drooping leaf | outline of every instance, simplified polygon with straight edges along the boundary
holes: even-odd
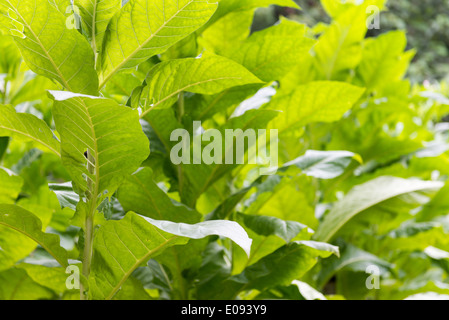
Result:
[[[172,199],[162,190],[161,190],[153,180],[152,170],[149,168],[145,168],[126,178],[118,191],[118,198],[125,211],[133,211],[141,215],[155,219],[162,220],[166,220],[176,222],[195,223],[200,221],[201,215],[196,211],[187,207],[181,203],[179,203]]]
[[[96,94],[98,90],[98,78],[94,66],[94,56],[90,46],[84,37],[74,28],[68,28],[66,24],[66,17],[53,5],[48,0],[42,3],[31,0],[22,1],[12,0],[1,0],[0,5],[10,12],[15,20],[11,18],[9,29],[24,58],[30,69],[39,74],[58,81],[66,89],[73,92],[89,94]]]
[[[16,205],[0,204],[0,225],[10,228],[32,240],[43,247],[47,252],[51,254],[60,265],[64,267],[68,266],[67,257],[67,253],[65,249],[60,246],[60,237],[54,234],[44,233],[42,230],[42,222],[32,213]],[[8,252],[2,250],[0,253],[2,256],[2,262],[8,256]],[[16,246],[20,246],[20,244],[16,242]]]
[[[330,278],[343,269],[358,272],[362,272],[366,273],[367,268],[372,265],[376,266],[384,273],[392,270],[393,266],[391,263],[383,260],[371,253],[367,252],[348,243],[338,242],[338,247],[339,245],[341,255],[339,258],[335,257],[331,257],[323,261],[321,269],[317,277],[317,287],[319,288],[323,287]]]
[[[12,106],[0,106],[0,136],[11,136],[19,139],[23,141],[34,141],[38,143],[40,147],[42,147],[44,151],[48,150],[59,156],[60,155],[59,151],[60,147],[59,142],[56,138],[51,130],[44,121],[31,114],[23,113],[17,113]]]
[[[194,225],[155,220],[139,216],[130,211],[123,220],[117,221],[108,221],[97,231],[94,243],[94,254],[92,271],[90,281],[90,295],[95,299],[112,299],[134,270],[169,247],[187,243],[190,238],[199,239],[211,235],[217,235],[228,236],[247,249],[251,242],[242,228],[234,222],[224,221],[205,222]]]
[[[307,226],[295,221],[285,221],[278,218],[269,216],[253,215],[248,215],[240,214],[243,218],[244,225],[257,233],[257,234],[265,236],[275,235],[281,238],[288,243],[303,229],[308,227]]]
[[[283,165],[279,170],[284,170],[291,166],[295,166],[301,169],[302,172],[309,176],[324,179],[332,179],[342,174],[353,159],[361,160],[360,156],[348,151],[329,151],[307,150],[304,156],[299,157]]]
[[[343,199],[336,203],[330,212],[326,216],[324,220],[320,225],[315,234],[314,238],[320,241],[330,241],[338,231],[350,220],[355,216],[369,208],[389,199],[394,198],[400,195],[415,192],[442,188],[443,184],[437,181],[432,181],[410,180],[387,176],[383,176],[370,181],[361,185],[354,187]]]
[[[78,188],[78,192],[85,192],[93,199],[103,196],[106,190],[108,198],[115,192],[125,176],[135,171],[146,158],[149,152],[148,141],[141,128],[137,112],[118,104],[110,99],[75,94],[67,92],[50,91],[55,100],[54,107],[54,116],[57,129],[61,136],[61,149],[62,159],[73,180],[74,187]],[[91,166],[93,174],[89,172],[87,165]],[[84,156],[87,150],[88,156]]]
[[[215,295],[211,298],[220,299],[235,299],[240,291],[255,289],[260,291],[278,285],[289,285],[294,279],[299,279],[316,264],[318,257],[326,258],[333,254],[338,256],[339,252],[337,247],[324,243],[309,241],[297,241],[286,245],[280,248],[271,254],[261,259],[256,263],[246,268],[243,272],[224,281],[219,288],[211,288],[212,293],[215,289]]]

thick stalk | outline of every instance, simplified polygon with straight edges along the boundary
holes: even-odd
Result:
[[[89,192],[87,197],[89,209],[87,213],[84,225],[84,239],[83,262],[83,268],[82,273],[86,280],[88,278],[90,273],[92,258],[93,247],[94,229],[94,218],[96,207],[96,202],[95,195],[92,194],[93,185],[91,180],[87,178],[87,184]],[[87,156],[88,162],[87,167],[90,174],[95,174],[95,169],[92,164],[95,160],[89,151],[87,151]],[[87,300],[87,295],[85,292],[85,288],[81,283],[80,290],[81,300]]]

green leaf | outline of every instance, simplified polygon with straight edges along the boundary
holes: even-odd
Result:
[[[405,194],[416,192],[441,188],[443,183],[436,181],[423,181],[415,179],[405,179],[387,176],[383,176],[354,187],[342,200],[338,201],[327,215],[315,233],[314,238],[320,241],[330,241],[343,226],[355,216],[369,208],[389,199]]]
[[[318,81],[295,87],[296,89],[288,93],[280,91],[276,94],[266,108],[283,111],[275,120],[270,123],[270,127],[279,130],[279,135],[314,122],[333,122],[338,120],[357,102],[364,92],[364,89],[345,83],[340,82],[322,81]]]
[[[334,275],[340,271],[345,270],[349,270],[355,272],[361,272],[366,273],[367,267],[374,265],[379,267],[384,273],[392,269],[393,265],[381,259],[375,255],[358,248],[350,244],[339,241],[338,245],[341,255],[339,258],[335,257],[331,257],[323,261],[321,269],[317,277],[317,287],[322,288],[329,280]]]
[[[332,179],[342,174],[353,159],[361,160],[360,156],[348,151],[329,151],[307,150],[305,155],[297,158],[284,164],[279,170],[285,170],[291,166],[295,166],[302,170],[303,173],[309,176],[322,179]]]
[[[226,58],[218,56],[209,56],[197,59],[192,58],[173,60],[161,63],[154,67],[147,76],[147,80],[148,85],[142,94],[146,100],[141,117],[143,117],[151,110],[155,108],[169,108],[176,100],[179,93],[185,91],[202,94],[216,94],[224,90],[232,87],[255,83],[261,83],[261,81],[240,65]]]
[[[0,203],[7,204],[14,204],[22,188],[23,183],[23,179],[19,176],[11,175],[6,171],[0,168],[0,182],[1,180],[0,189]]]
[[[238,214],[243,217],[243,220],[245,226],[257,233],[259,235],[266,236],[275,235],[281,238],[286,242],[289,243],[293,238],[297,236],[302,229],[307,228],[307,226],[298,222],[294,221],[287,221],[274,217],[268,216],[252,215]]]
[[[9,137],[0,137],[0,162],[1,164],[2,159],[7,150],[9,142]]]
[[[306,54],[312,47],[316,40],[306,37],[307,27],[296,22],[282,19],[280,24],[252,34],[249,38],[240,45],[222,53],[222,54],[241,64],[258,77],[264,81],[270,81],[279,80],[289,72],[295,66],[299,63],[301,57]]]
[[[410,62],[414,55],[414,50],[404,53],[407,42],[405,32],[401,31],[389,32],[378,37],[366,40],[363,50],[363,57],[358,67],[357,71],[364,85],[369,89],[380,89],[388,85],[392,82],[401,80],[408,68]]]
[[[115,192],[125,176],[134,172],[147,157],[149,153],[148,140],[144,134],[140,125],[137,111],[119,105],[110,99],[75,94],[68,92],[51,91],[50,93],[55,100],[53,112],[57,129],[61,136],[61,149],[62,159],[73,180],[73,185],[81,192],[86,192],[91,199],[103,196],[106,190],[108,198]],[[89,173],[87,165],[92,167],[94,173]],[[84,155],[87,150],[89,157]]]
[[[67,289],[66,282],[68,275],[65,271],[67,271],[63,268],[56,268],[33,264],[21,263],[17,267],[26,271],[30,278],[37,283],[42,286],[50,289],[57,293],[64,293]]]
[[[222,221],[205,222],[194,225],[155,220],[142,217],[130,211],[123,220],[117,221],[108,221],[97,231],[94,243],[94,255],[90,283],[90,295],[95,299],[110,299],[114,297],[122,285],[136,268],[146,263],[150,258],[154,258],[167,248],[179,244],[186,244],[190,238],[199,239],[211,235],[228,236],[248,250],[251,242],[242,228],[236,222]]]
[[[221,54],[226,51],[231,49],[236,46],[240,46],[242,41],[248,37],[250,33],[255,9],[251,9],[246,11],[242,11],[232,12],[221,18],[212,25],[207,28],[202,34],[198,41],[202,45],[208,50],[215,52],[217,54]]]
[[[31,114],[21,113],[17,113],[13,106],[0,106],[1,111],[0,114],[0,136],[11,136],[19,139],[23,141],[34,141],[40,144],[44,151],[48,150],[59,156],[59,152],[60,146],[58,141],[49,127],[44,121]]]
[[[261,7],[267,7],[271,5],[275,5],[294,8],[299,9],[299,6],[292,0],[247,0],[243,1],[239,0],[221,0],[219,4],[218,8],[216,12],[211,19],[210,23],[212,23],[231,12],[235,12],[246,11],[250,9]]]
[[[25,270],[16,268],[12,268],[5,271],[0,272],[0,283],[2,284],[0,287],[0,300],[29,300],[50,299],[54,297],[54,293],[49,289],[42,286],[37,283],[29,276]]]
[[[294,280],[299,279],[317,263],[319,257],[326,258],[333,254],[338,256],[339,252],[337,247],[324,243],[311,241],[297,241],[289,244],[285,245],[247,268],[241,273],[230,278],[222,283],[219,289],[222,292],[216,292],[217,298],[222,299],[234,299],[240,291],[255,289],[261,291],[268,288],[279,285],[288,285]]]
[[[175,222],[196,223],[201,219],[201,214],[194,210],[172,199],[162,190],[158,186],[153,180],[153,174],[151,168],[144,168],[126,178],[117,193],[118,198],[123,207],[125,212],[132,211],[144,216],[160,220],[167,220]]]
[[[193,239],[201,239],[207,236],[216,235],[229,238],[242,248],[247,254],[249,256],[251,248],[251,240],[248,236],[243,228],[237,223],[233,221],[223,220],[216,220],[206,221],[194,224],[176,223],[169,221],[154,220],[150,218],[144,217],[144,219],[160,229],[164,231],[178,236],[187,237]]]
[[[26,63],[36,73],[57,81],[69,91],[95,95],[98,91],[98,78],[94,66],[94,56],[90,46],[84,37],[75,28],[69,29],[66,25],[66,17],[48,1],[40,2],[29,0],[20,1],[16,0],[1,0],[0,4],[17,19],[15,21],[11,18],[9,27]]]
[[[15,205],[4,204],[0,204],[0,225],[10,228],[18,232],[32,240],[43,247],[47,252],[51,254],[60,265],[64,267],[68,266],[66,250],[60,246],[60,241],[59,236],[52,234],[44,233],[42,230],[42,222],[32,213],[22,208]],[[6,253],[1,250],[2,256]]]
[[[190,34],[208,21],[216,9],[217,4],[202,0],[178,0],[167,2],[163,0],[131,0],[118,12],[114,16],[109,23],[104,40],[104,49],[101,56],[102,63],[101,68],[102,74],[101,89],[111,76],[120,70],[134,67],[154,55],[162,53],[177,42]]]
[[[80,8],[80,14],[83,22],[84,32],[87,33],[92,45],[94,52],[98,52],[101,51],[104,35],[109,22],[116,12],[120,10],[122,2],[121,0],[96,0],[92,1],[88,0],[75,0],[73,4]]]

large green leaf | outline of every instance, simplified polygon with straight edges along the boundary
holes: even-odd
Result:
[[[133,211],[144,216],[160,220],[166,220],[176,222],[194,223],[199,222],[201,215],[196,211],[172,199],[162,190],[158,186],[153,180],[152,170],[149,168],[145,168],[126,178],[116,194],[125,211]]]
[[[54,298],[54,293],[49,289],[42,286],[36,282],[29,276],[25,270],[17,268],[13,268],[0,272],[0,283],[2,284],[0,287],[0,300],[34,300],[45,299],[43,300]]]
[[[11,14],[11,24],[9,28],[19,48],[26,63],[35,72],[57,81],[70,91],[88,94],[96,94],[98,90],[98,78],[94,66],[94,55],[88,42],[77,30],[66,26],[66,17],[52,4],[48,1],[40,2],[32,0],[1,0],[0,4]]]
[[[279,130],[279,135],[298,128],[312,122],[331,122],[339,120],[359,99],[363,93],[364,89],[342,82],[322,81],[318,81],[298,86],[296,89],[289,93],[279,91],[273,98],[266,108],[283,111],[275,120],[270,123],[270,127]]]
[[[321,269],[317,277],[317,287],[321,288],[337,273],[342,270],[348,270],[356,272],[362,272],[366,273],[367,268],[372,265],[379,267],[381,271],[385,272],[392,269],[393,265],[371,253],[365,251],[354,246],[343,242],[338,242],[341,255],[340,257],[331,257],[323,261]]]
[[[122,69],[131,68],[144,61],[154,55],[162,53],[177,42],[190,34],[208,21],[216,9],[217,4],[202,0],[177,0],[173,1],[155,0],[131,0],[112,18],[108,26],[105,37],[104,49],[101,56],[101,62],[102,80],[100,86],[101,88],[113,74]]]
[[[42,230],[42,222],[32,213],[16,205],[0,204],[0,225],[7,227],[27,237],[43,247],[47,252],[51,254],[60,265],[64,267],[68,267],[67,254],[65,249],[60,246],[60,237],[54,234],[44,233]],[[8,252],[5,247],[0,253],[2,257],[2,264],[8,256]],[[21,243],[19,237],[18,242],[11,244],[10,242],[11,249],[20,249]],[[15,245],[19,248],[14,248]]]
[[[201,58],[191,58],[174,60],[161,63],[154,67],[147,76],[148,85],[142,93],[145,103],[141,117],[144,117],[152,108],[166,108],[171,106],[176,100],[179,93],[185,91],[202,94],[215,94],[232,87],[255,83],[260,83],[262,82],[242,66],[226,58],[218,56],[209,56]]]
[[[123,220],[117,221],[110,221],[101,226],[96,235],[94,242],[94,255],[90,283],[90,296],[95,299],[112,299],[134,270],[143,265],[151,258],[155,257],[171,246],[188,243],[189,238],[199,239],[211,235],[228,236],[248,250],[251,243],[244,230],[237,223],[228,221],[210,221],[192,225],[150,219],[142,217],[130,211]]]
[[[42,120],[31,114],[21,113],[17,113],[13,106],[0,106],[0,136],[11,136],[22,140],[23,141],[34,141],[39,143],[44,150],[48,150],[59,156],[60,155],[59,151],[60,147],[59,142],[53,134],[53,133],[46,123]]]
[[[442,188],[443,183],[436,181],[425,181],[413,179],[405,179],[387,176],[383,176],[354,187],[342,200],[336,203],[332,209],[326,216],[324,220],[320,225],[314,236],[314,238],[320,241],[330,241],[342,227],[355,216],[369,208],[389,199],[391,199],[404,194]]]
[[[241,64],[261,79],[265,81],[270,81],[279,80],[289,72],[295,66],[300,62],[300,58],[308,52],[316,41],[306,36],[307,26],[295,22],[283,19],[280,24],[252,34],[249,38],[236,48],[231,48],[222,54]]]
[[[146,158],[149,152],[148,140],[144,134],[140,125],[137,111],[119,105],[111,99],[80,95],[67,92],[50,91],[54,99],[54,116],[57,129],[61,136],[61,149],[62,159],[73,180],[74,187],[80,192],[86,192],[91,199],[96,199],[107,191],[107,197],[112,196],[125,176],[134,172]],[[88,150],[88,158],[84,155]],[[88,171],[88,165],[92,167]]]
[[[248,267],[241,273],[231,277],[224,281],[219,285],[204,292],[209,296],[208,299],[235,299],[240,292],[247,290],[255,289],[261,291],[274,286],[281,285],[288,285],[294,280],[299,279],[317,263],[319,257],[326,258],[333,254],[339,256],[339,248],[325,243],[310,241],[296,241],[283,246],[254,264]]]
[[[364,85],[369,89],[382,88],[393,82],[401,80],[407,69],[411,60],[414,55],[414,51],[404,52],[407,43],[406,34],[402,31],[395,31],[380,36],[374,39],[368,39],[365,44],[363,50],[363,57],[357,71]]]
[[[204,46],[207,50],[211,50],[217,54],[219,54],[236,46],[240,46],[242,41],[248,37],[250,33],[255,9],[250,9],[246,11],[242,11],[232,12],[221,18],[203,32],[198,40],[199,43]]]

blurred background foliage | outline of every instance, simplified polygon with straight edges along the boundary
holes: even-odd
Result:
[[[380,30],[373,29],[368,32],[367,37],[377,36],[392,30],[407,30],[408,49],[414,48],[417,52],[407,74],[413,84],[420,83],[434,84],[439,81],[449,81],[449,1],[445,0],[394,0],[387,3],[387,11],[383,11],[380,15]],[[262,29],[276,23],[281,15],[312,26],[320,22],[329,23],[330,19],[325,12],[320,1],[312,0],[294,0],[302,7],[301,11],[290,8],[272,7],[258,9],[253,26],[254,31]]]

